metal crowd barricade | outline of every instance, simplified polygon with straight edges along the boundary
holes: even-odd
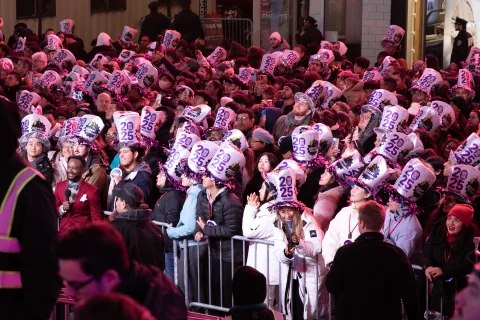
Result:
[[[230,310],[224,306],[223,299],[223,289],[221,284],[219,288],[212,288],[212,276],[211,271],[212,262],[210,257],[211,251],[209,246],[207,249],[208,268],[207,266],[208,274],[208,297],[206,302],[200,301],[191,301],[186,304],[190,307],[195,307],[224,312]],[[242,265],[246,265],[247,257],[247,253],[246,246],[253,245],[258,249],[258,245],[266,245],[268,253],[271,246],[275,246],[273,241],[257,239],[251,239],[240,236],[235,236],[229,239],[219,239],[219,247],[221,248],[224,241],[230,241],[232,251],[231,260],[231,273],[233,279],[234,269],[234,258],[235,256],[234,241],[242,241]],[[277,301],[279,310],[283,311],[282,283],[281,268],[281,263],[276,261],[269,261],[268,256],[261,258],[266,258],[267,266],[267,271],[265,276],[267,280],[267,285],[270,286],[270,263],[279,263],[279,279]],[[220,306],[212,304],[212,299],[211,292],[218,289],[220,292]],[[319,319],[319,311],[321,306],[319,303],[319,288],[317,285],[315,295],[317,298],[317,306],[315,310],[316,319]],[[295,263],[303,264],[303,270],[306,270],[306,265],[307,261],[318,261],[316,256],[315,258],[305,258]],[[222,253],[221,249],[219,253],[220,271],[220,279],[223,274],[222,257]],[[319,270],[319,264],[315,263],[315,280],[318,284]],[[274,305],[270,305],[270,290],[267,286],[267,303],[269,307],[273,309]],[[303,285],[306,287],[307,278],[304,271],[299,281],[303,281]],[[201,290],[200,285],[200,275],[197,275],[197,283],[198,297],[200,297],[199,291]],[[293,276],[290,279],[290,303],[292,303],[292,294]],[[197,270],[199,263],[199,246],[197,243]],[[189,257],[184,258],[184,265],[188,267],[188,261]],[[185,288],[187,288],[188,279],[185,276]],[[307,311],[310,308],[309,299],[307,299]],[[189,293],[186,289],[185,296],[190,297]],[[252,267],[256,268],[256,260]],[[232,306],[233,304],[233,295],[232,297]]]
[[[62,291],[57,299],[57,303],[54,307],[52,314],[51,312],[50,320],[57,320],[57,305],[62,305],[64,306],[63,319],[66,320],[70,319],[70,307],[75,305],[75,301],[64,294],[62,289]]]
[[[205,46],[208,48],[214,48],[220,45],[224,39],[235,41],[242,45],[243,47],[248,48],[252,45],[252,20],[243,18],[201,18],[202,25],[205,35]]]

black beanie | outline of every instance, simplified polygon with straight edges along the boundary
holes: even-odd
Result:
[[[235,273],[232,282],[232,289],[234,301],[235,305],[259,304],[264,302],[266,297],[266,279],[264,275],[255,269],[248,266],[238,267]]]

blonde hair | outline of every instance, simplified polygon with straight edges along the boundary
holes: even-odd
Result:
[[[295,211],[295,215],[293,217],[293,221],[292,232],[296,234],[299,238],[304,239],[304,232],[302,222],[301,214],[297,208],[291,208]],[[283,220],[280,215],[279,213],[280,207],[277,212],[277,216],[279,223],[279,228],[283,233]]]

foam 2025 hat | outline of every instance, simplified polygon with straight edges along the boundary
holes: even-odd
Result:
[[[404,159],[413,149],[413,142],[409,139],[407,135],[399,132],[394,132],[385,134],[377,150],[377,153],[385,158],[387,162],[392,168],[399,167],[399,163],[401,163]]]
[[[234,188],[234,179],[242,174],[243,169],[245,165],[245,157],[239,149],[228,143],[222,143],[210,162],[208,163],[206,174],[216,183],[220,183],[230,188]]]
[[[209,64],[214,68],[215,68],[223,61],[224,61],[227,56],[227,53],[225,49],[221,47],[217,47],[206,59]]]
[[[456,119],[455,113],[453,109],[448,103],[440,101],[432,101],[430,107],[437,111],[437,112],[441,118],[441,122],[443,127],[448,128],[454,123],[455,123]]]
[[[292,159],[284,159],[274,168],[274,172],[276,170],[282,170],[288,168],[295,170],[297,186],[298,188],[306,182],[306,171],[304,167],[299,163],[296,161]]]
[[[138,83],[141,87],[145,89],[149,88],[155,84],[158,80],[158,70],[153,65],[149,63],[144,63],[146,64],[141,65],[136,74],[137,80],[138,78]]]
[[[120,38],[120,43],[121,41],[122,45],[129,45],[133,44],[133,40],[136,35],[138,32],[139,31],[129,26],[124,26],[124,28],[122,34]]]
[[[177,131],[176,140],[175,138],[174,146],[179,145],[186,149],[190,151],[194,144],[195,143],[201,140],[199,136],[194,133],[188,131],[182,130],[181,131]]]
[[[185,169],[187,165],[187,159],[189,158],[190,154],[189,150],[186,149],[179,145],[176,145],[171,151],[169,156],[163,165],[159,161],[158,163],[159,167],[163,172],[166,176],[168,180],[172,183],[177,190],[185,190],[181,183],[181,176],[185,173]]]
[[[47,35],[47,36],[46,40],[47,44],[45,48],[48,51],[55,51],[63,48],[63,45],[61,40],[57,35],[53,34],[51,35]]]
[[[480,162],[480,137],[475,133],[473,133],[462,142],[455,151],[450,152],[449,160],[454,164],[464,164],[473,166],[477,166]]]
[[[146,145],[150,147],[157,144],[155,140],[156,134],[156,130],[157,132],[159,126],[165,121],[165,115],[163,112],[154,110],[151,106],[147,106],[142,109],[141,116],[140,134],[143,141]]]
[[[325,93],[325,98],[321,106],[322,109],[327,109],[331,108],[336,101],[338,99],[342,96],[343,92],[343,91],[331,83],[327,81],[326,80],[323,84],[324,89]]]
[[[451,90],[454,95],[457,89],[463,89],[469,92],[472,99],[475,95],[475,91],[473,90],[474,84],[473,76],[472,75],[470,71],[466,69],[460,69],[458,75],[457,85],[453,86]]]
[[[104,127],[104,124],[100,117],[93,115],[88,114],[81,117],[78,121],[77,125],[77,129],[75,133],[75,136],[78,140],[80,144],[88,145],[92,145],[93,143]]]
[[[74,20],[70,19],[65,19],[60,22],[60,30],[65,34],[71,34],[73,33],[73,29],[75,25],[75,24]]]
[[[423,129],[430,133],[434,132],[441,126],[442,122],[441,118],[437,111],[430,107],[424,106],[419,109],[416,115],[409,128],[412,131],[419,129]]]
[[[115,125],[117,129],[118,142],[116,148],[119,149],[125,147],[143,147],[143,143],[140,139],[140,135],[139,131],[140,127],[141,117],[138,113],[134,112],[128,112],[116,111],[113,117]]]
[[[228,143],[233,145],[238,148],[243,152],[247,150],[249,146],[248,142],[245,136],[240,130],[236,129],[232,129],[226,133],[222,140],[222,142],[228,142]]]
[[[457,201],[470,204],[477,193],[479,189],[480,185],[480,171],[477,169],[469,165],[456,165],[449,168],[449,174],[446,188],[438,188],[441,194],[445,194],[454,197]]]
[[[265,54],[262,59],[261,65],[259,70],[266,73],[273,75],[276,67],[280,62],[281,60],[281,56],[272,54]]]
[[[214,125],[210,128],[207,129],[207,132],[214,130],[219,130],[225,133],[230,130],[230,129],[236,118],[236,114],[233,110],[228,108],[220,107],[218,110],[215,120]]]
[[[378,70],[374,69],[373,70],[369,70],[365,71],[364,76],[363,74],[362,80],[363,82],[370,81],[380,81],[384,78],[383,77]]]
[[[330,127],[322,123],[315,123],[312,127],[312,129],[320,133],[319,140],[319,151],[321,154],[325,154],[327,152],[331,145],[333,140],[333,135]]]
[[[323,103],[325,97],[326,91],[323,85],[325,81],[321,80],[316,80],[305,92],[306,95],[309,96],[312,101],[312,102],[316,107],[320,108]]]
[[[131,81],[128,75],[127,71],[121,70],[114,70],[111,75],[109,80],[108,81],[107,86],[115,91],[116,94],[121,95],[126,95],[130,89],[131,87]]]
[[[177,45],[177,44],[181,37],[181,33],[177,32],[179,31],[171,30],[166,30],[165,33],[163,40],[163,44],[167,49],[171,48],[175,49]]]
[[[443,79],[440,73],[435,70],[430,68],[426,68],[423,72],[421,77],[416,82],[414,86],[412,86],[411,91],[412,93],[416,91],[417,90],[423,92],[430,100],[434,86],[442,82],[444,80]]]
[[[40,141],[46,150],[50,149],[50,143],[48,139],[48,135],[51,128],[51,124],[45,116],[41,115],[33,114],[29,114],[22,119],[21,123],[22,135],[19,141],[22,149],[24,148],[30,139],[36,139]]]
[[[378,71],[381,75],[383,77],[387,76],[386,75],[387,69],[390,65],[394,64],[398,64],[397,60],[394,58],[390,56],[386,56],[382,62],[382,63],[379,68]]]
[[[422,142],[418,136],[417,137],[416,133],[413,132],[407,135],[410,140],[412,141],[413,145],[413,150],[403,159],[405,160],[409,160],[413,158],[419,157],[423,152],[424,151],[424,147]]]
[[[411,210],[415,213],[420,213],[420,209],[415,204],[436,181],[436,177],[434,172],[426,166],[420,160],[415,158],[409,161],[405,166],[393,186],[388,188],[390,195],[396,202],[410,207]]]
[[[332,163],[326,162],[325,164],[325,168],[334,178],[338,183],[345,186],[347,185],[346,181],[348,178],[357,177],[364,167],[365,165],[362,160],[360,153],[356,150],[352,152],[347,154],[343,154],[341,158]]]
[[[292,133],[293,157],[298,162],[307,167],[315,167],[319,165],[317,160],[320,141],[320,133],[309,126],[299,126],[294,129]]]
[[[348,178],[347,181],[350,186],[357,185],[372,194],[378,203],[382,201],[377,195],[381,188],[385,185],[386,181],[391,175],[391,171],[388,166],[386,161],[381,155],[376,156],[357,178],[357,177]]]
[[[390,44],[394,46],[399,46],[404,36],[405,32],[405,30],[397,25],[390,25],[387,34],[383,39],[382,42],[382,46],[386,43]]]
[[[28,91],[26,90],[22,90],[19,95],[17,99],[17,104],[20,109],[25,112],[30,114],[35,113],[36,113],[36,107],[40,101],[42,99],[41,98],[37,93]]]
[[[372,93],[368,102],[368,105],[374,106],[374,107],[378,108],[383,111],[384,106],[394,105],[398,105],[398,100],[396,96],[392,92],[382,89],[377,89],[372,91]]]
[[[273,199],[269,203],[268,209],[273,211],[277,211],[283,207],[288,207],[295,208],[301,211],[305,208],[304,204],[297,200],[297,191],[295,170],[288,168],[280,170],[275,170],[267,174],[267,180],[273,191],[272,194]]]
[[[189,178],[197,182],[200,182],[208,164],[220,147],[215,143],[211,141],[203,140],[195,143],[192,148],[190,154],[188,158],[187,163],[186,173]]]
[[[374,129],[375,133],[379,134],[383,134],[391,132],[402,132],[406,127],[409,116],[409,114],[407,110],[399,106],[386,106],[383,111],[382,116],[379,127]]]

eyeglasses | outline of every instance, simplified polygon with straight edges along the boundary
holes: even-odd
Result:
[[[81,282],[74,281],[70,281],[64,280],[64,284],[67,285],[72,288],[76,291],[78,292],[78,291],[86,286],[97,279],[96,277],[93,277],[85,281]]]
[[[370,120],[371,119],[371,115],[368,116],[364,114],[362,114],[361,113],[360,118],[366,120]]]
[[[236,122],[241,122],[249,120],[249,117],[245,116],[244,116],[240,118],[237,117],[236,120]]]

